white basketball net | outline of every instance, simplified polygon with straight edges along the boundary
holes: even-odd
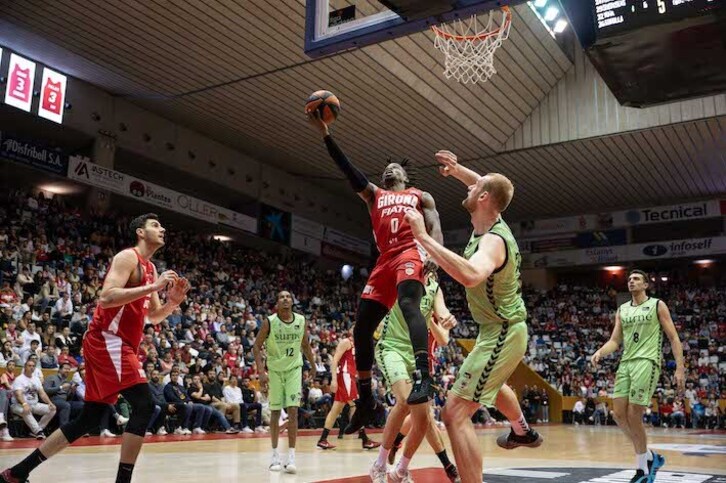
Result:
[[[465,84],[469,83],[474,84],[480,80],[487,81],[497,72],[494,66],[494,55],[496,51],[508,37],[511,26],[511,12],[508,7],[501,8],[502,16],[499,25],[495,24],[494,19],[495,15],[490,12],[486,26],[474,15],[468,21],[457,20],[445,25],[431,27],[435,34],[434,46],[440,50],[445,55],[445,69],[444,74],[447,79],[453,78],[460,82]]]

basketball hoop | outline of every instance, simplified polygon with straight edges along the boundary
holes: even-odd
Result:
[[[431,27],[435,34],[434,46],[440,50],[445,55],[445,69],[444,74],[447,79],[454,77],[458,82],[474,84],[480,80],[487,81],[497,72],[494,66],[494,55],[496,51],[508,37],[512,20],[512,13],[507,6],[501,8],[502,18],[498,27],[494,22],[494,15],[490,12],[485,26],[479,21],[477,16],[473,15],[468,21],[457,20],[447,25],[435,26]]]

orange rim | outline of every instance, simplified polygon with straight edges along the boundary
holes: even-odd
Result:
[[[507,28],[510,26],[512,18],[511,10],[508,6],[500,7],[505,13],[505,17],[503,25],[492,31],[474,35],[455,35],[444,31],[435,26],[430,27],[438,37],[460,41],[465,41],[482,40],[492,36],[498,35],[502,30]]]

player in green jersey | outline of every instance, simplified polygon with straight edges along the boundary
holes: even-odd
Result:
[[[524,356],[527,344],[526,309],[521,295],[520,266],[521,258],[516,241],[501,215],[512,200],[514,189],[510,180],[501,174],[492,173],[482,176],[458,163],[456,156],[449,151],[439,151],[436,155],[442,175],[456,178],[468,187],[468,195],[462,204],[471,215],[473,234],[462,258],[427,235],[421,214],[407,211],[406,218],[417,240],[438,265],[466,288],[467,301],[473,317],[480,327],[475,347],[462,364],[445,406],[443,416],[463,483],[482,482],[482,455],[471,419],[480,406],[494,404],[513,424],[511,433],[499,445],[509,449],[519,446],[539,446],[543,439],[527,425],[514,393],[502,388]]]
[[[288,435],[289,449],[288,460],[284,467],[286,473],[296,473],[295,449],[298,426],[298,409],[302,395],[302,369],[303,363],[301,351],[305,355],[311,367],[315,369],[315,359],[310,344],[305,316],[292,311],[293,297],[289,291],[279,291],[277,299],[277,312],[264,321],[253,347],[257,370],[260,377],[260,383],[268,388],[271,413],[270,424],[272,448],[272,461],[269,468],[272,471],[279,471],[283,468],[278,450],[279,424],[281,409],[285,408],[289,418]],[[263,344],[266,350],[268,373],[265,369],[262,353]]]
[[[636,453],[636,473],[630,482],[639,483],[649,483],[655,481],[656,471],[666,463],[663,456],[647,449],[647,438],[643,422],[643,414],[650,401],[660,376],[662,355],[662,340],[663,332],[668,337],[676,363],[675,377],[679,393],[684,391],[685,371],[682,346],[667,305],[661,300],[648,296],[646,292],[649,284],[647,274],[640,270],[633,270],[628,277],[628,288],[632,299],[620,306],[615,317],[615,324],[610,338],[592,357],[592,363],[596,368],[602,358],[616,351],[623,343],[623,351],[616,377],[613,399],[614,415],[617,424],[632,443]]]
[[[431,415],[431,405],[411,405],[406,401],[412,387],[412,376],[416,370],[414,352],[411,342],[408,328],[400,308],[397,303],[383,320],[383,326],[375,351],[377,365],[383,373],[387,387],[392,392],[396,401],[386,420],[382,443],[379,449],[379,454],[369,473],[374,483],[411,481],[407,465],[420,445],[424,437],[428,437],[429,441],[439,457],[450,480],[456,482],[458,475],[456,469],[449,459],[435,423]],[[456,320],[446,306],[443,294],[439,286],[434,267],[430,265],[427,269],[424,295],[421,300],[420,307],[429,331],[438,344],[448,344],[448,331],[456,325]],[[410,414],[413,422],[405,449],[397,467],[392,469],[387,478],[387,467],[386,462],[405,419]]]

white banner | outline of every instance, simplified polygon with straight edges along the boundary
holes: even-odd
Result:
[[[317,256],[321,256],[321,247],[322,243],[321,239],[309,236],[297,231],[291,231],[290,244],[291,248],[313,254]]]
[[[68,177],[83,183],[110,191],[125,196],[135,198],[150,204],[215,224],[220,224],[229,226],[253,233],[257,233],[257,223],[256,219],[167,188],[97,165],[82,157],[73,156],[69,160]]]
[[[521,233],[523,237],[535,237],[558,233],[573,233],[585,231],[606,230],[612,228],[619,228],[646,224],[661,223],[716,217],[721,215],[719,200],[706,201],[687,203],[613,212],[521,222]]]
[[[320,240],[324,239],[325,226],[317,222],[309,220],[294,214],[291,214],[291,232],[297,232],[301,235]]]
[[[343,248],[352,252],[358,253],[369,257],[371,253],[371,246],[369,242],[349,235],[333,228],[326,227],[324,237],[324,241],[330,244]]]
[[[67,77],[44,66],[41,88],[41,97],[38,112],[39,116],[60,124],[62,123],[65,103],[65,94],[67,82]]]
[[[5,98],[5,103],[28,112],[30,112],[31,108],[33,89],[35,76],[36,64],[29,60],[12,53],[10,57],[10,61]]]
[[[586,249],[523,255],[523,267],[528,268],[559,267],[564,266],[610,264],[621,262],[656,259],[668,259],[717,255],[726,253],[726,237],[707,237],[705,238],[676,240],[619,246],[590,248]]]

